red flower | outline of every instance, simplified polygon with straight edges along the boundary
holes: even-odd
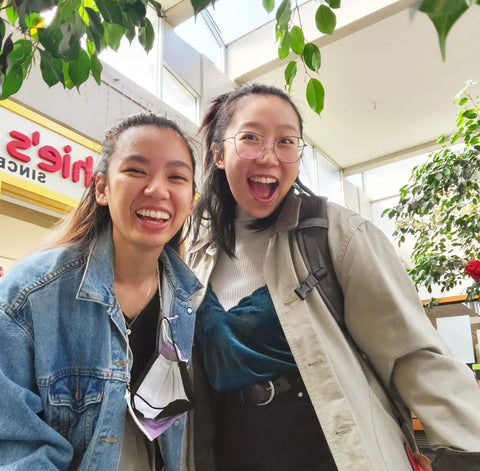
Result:
[[[469,275],[476,281],[480,280],[480,261],[478,260],[470,260],[466,266],[465,264],[465,273]]]

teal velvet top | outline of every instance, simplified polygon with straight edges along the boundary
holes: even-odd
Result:
[[[209,285],[203,302],[197,311],[195,342],[202,356],[207,376],[212,387],[218,391],[226,391],[261,382],[270,380],[281,374],[292,374],[298,370],[275,311],[267,286],[260,287],[249,296],[242,299],[237,305],[225,311]]]

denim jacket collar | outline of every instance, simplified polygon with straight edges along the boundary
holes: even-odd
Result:
[[[111,230],[110,228],[99,235],[88,257],[84,275],[80,284],[77,296],[78,299],[84,299],[94,301],[112,307],[115,303],[115,296],[113,290],[113,243],[111,235]],[[163,273],[170,281],[176,294],[180,299],[185,300],[189,299],[192,294],[202,287],[200,283],[176,252],[167,243],[161,254],[160,259],[162,263]]]
[[[112,307],[115,303],[115,296],[113,290],[113,244],[110,227],[101,234],[98,237],[89,253],[85,270],[77,295],[77,299],[81,299],[93,301]]]

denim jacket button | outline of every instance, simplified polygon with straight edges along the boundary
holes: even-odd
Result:
[[[179,421],[176,421],[172,424],[176,427],[179,425]]]
[[[187,313],[191,314],[193,311],[194,310],[190,307],[187,308]]]

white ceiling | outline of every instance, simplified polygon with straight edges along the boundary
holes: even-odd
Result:
[[[310,111],[304,97],[305,79],[299,68],[292,93],[304,116],[306,137],[340,168],[348,174],[371,166],[431,150],[438,135],[454,131],[458,107],[453,104],[453,98],[468,79],[480,80],[480,44],[478,32],[480,25],[480,7],[472,6],[453,27],[447,40],[447,61],[442,63],[436,31],[430,21],[424,14],[418,13],[412,19],[408,10],[411,0],[388,1],[375,0],[381,9],[349,25],[339,25],[333,37],[319,37],[315,41],[321,49],[322,63],[319,77],[326,90],[325,108],[320,117]],[[235,71],[236,82],[259,81],[283,87],[283,70],[286,63],[272,57],[259,66],[254,60],[264,54],[257,39],[260,31],[255,31],[228,46],[234,53],[236,46],[253,65],[250,70]],[[359,0],[342,0],[342,9],[353,7]],[[269,48],[275,52],[273,28],[270,24],[272,39]]]

